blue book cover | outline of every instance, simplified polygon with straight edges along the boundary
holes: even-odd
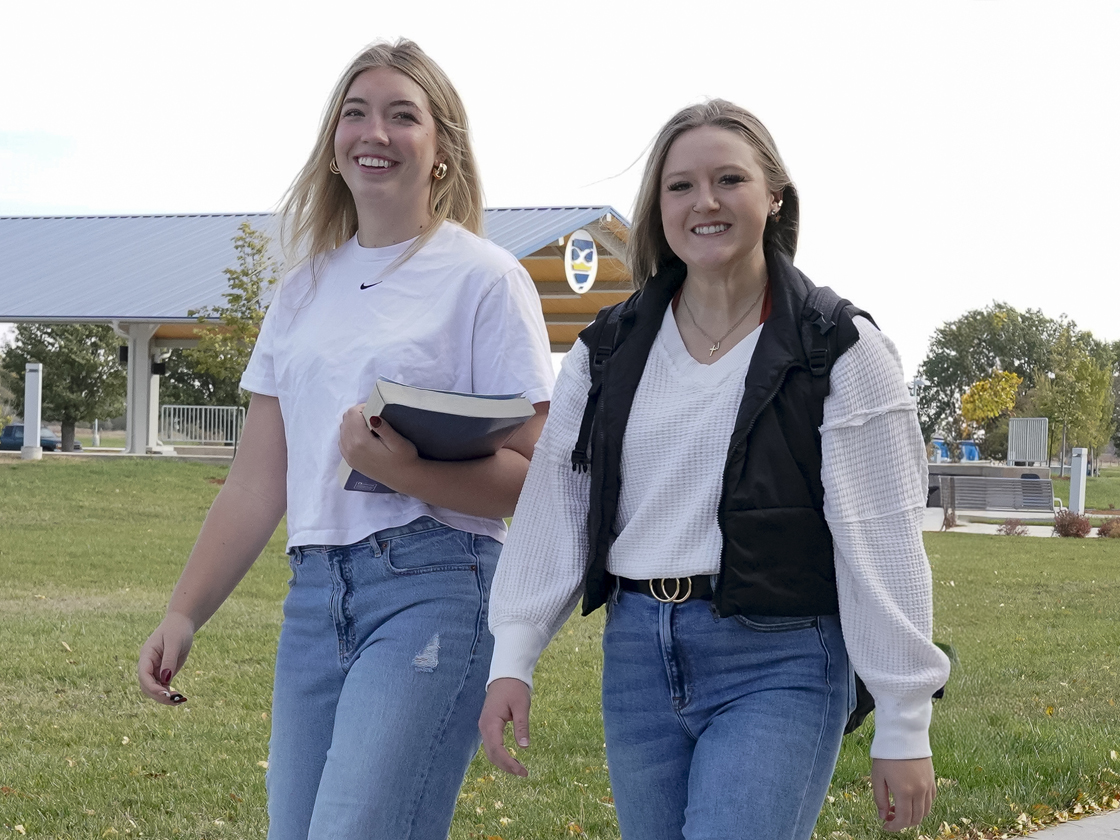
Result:
[[[471,394],[413,387],[380,378],[371,393],[363,412],[367,421],[378,416],[414,444],[421,457],[436,460],[468,460],[493,455],[535,412],[532,404],[520,394]],[[338,473],[340,484],[344,489],[365,492],[396,492],[351,468],[343,462]]]

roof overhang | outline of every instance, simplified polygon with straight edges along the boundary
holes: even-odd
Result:
[[[0,321],[62,323],[158,324],[153,340],[158,346],[171,341],[182,347],[195,342],[199,321],[188,312],[220,304],[228,286],[224,270],[237,263],[233,242],[243,221],[277,239],[278,219],[270,213],[200,215],[48,217],[0,217]],[[527,269],[540,294],[553,350],[568,350],[579,331],[601,307],[625,298],[631,289],[623,258],[630,226],[611,206],[581,207],[492,208],[484,211],[485,236],[513,253]],[[565,238],[580,228],[592,236],[600,253],[597,280],[590,290],[578,295],[566,282],[563,263]]]

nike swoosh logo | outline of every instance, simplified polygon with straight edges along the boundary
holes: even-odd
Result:
[[[361,290],[364,290],[380,284],[380,283],[384,281],[378,281],[368,284],[362,284],[360,287]]]

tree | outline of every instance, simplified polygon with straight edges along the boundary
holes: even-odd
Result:
[[[1024,379],[1015,373],[997,370],[990,377],[977,381],[961,399],[961,412],[963,419],[975,427],[972,435],[980,444],[985,457],[995,460],[1003,460],[1007,456],[1008,417],[1013,410],[1019,397],[1019,387]]]
[[[1060,333],[1052,349],[1050,371],[1044,376],[1038,376],[1033,403],[1041,415],[1050,418],[1050,433],[1052,449],[1064,432],[1062,458],[1069,446],[1081,446],[1097,451],[1107,443],[1114,430],[1115,400],[1111,348],[1096,341],[1088,334],[1077,335],[1072,328],[1065,328]]]
[[[3,355],[2,348],[0,348],[0,429],[11,422],[15,409],[15,402],[12,384],[15,380],[13,375],[3,367]]]
[[[237,263],[236,267],[224,269],[230,290],[223,294],[225,304],[190,311],[204,325],[199,332],[199,345],[181,352],[183,363],[169,365],[172,395],[175,388],[190,396],[193,404],[248,405],[248,396],[239,390],[238,383],[251,355],[264,315],[263,295],[277,282],[278,264],[268,253],[270,239],[265,233],[256,230],[247,222],[243,222],[233,240]],[[209,324],[215,318],[221,325]]]
[[[241,404],[239,377],[232,379],[219,378],[198,368],[189,358],[190,349],[173,349],[165,362],[165,373],[161,376],[160,389],[160,401],[164,404],[207,406],[228,406]]]
[[[1015,405],[1019,386],[1023,381],[1022,377],[1012,372],[1004,371],[997,371],[986,379],[982,379],[975,383],[962,398],[962,416],[969,422],[982,424],[1004,413],[1010,412]]]
[[[1115,451],[1120,452],[1120,339],[1111,345],[1112,363],[1112,381],[1113,403],[1112,425],[1113,431],[1112,444]]]
[[[119,366],[117,358],[119,340],[109,326],[90,324],[28,324],[18,324],[13,345],[5,352],[2,365],[14,381],[13,395],[16,412],[24,413],[25,367],[30,361],[43,363],[42,400],[44,418],[62,422],[62,450],[72,451],[76,423],[117,415],[123,411],[127,376]],[[35,440],[33,430],[28,440]]]
[[[1037,310],[1018,311],[1006,303],[994,302],[985,309],[970,311],[954,321],[948,322],[935,331],[926,357],[919,369],[919,375],[926,383],[918,393],[919,415],[923,432],[927,440],[936,432],[941,432],[953,439],[967,431],[961,409],[961,400],[972,385],[990,376],[994,369],[1010,372],[1022,377],[1026,389],[1034,387],[1036,372],[1049,370],[1050,347],[1065,323],[1052,320]]]

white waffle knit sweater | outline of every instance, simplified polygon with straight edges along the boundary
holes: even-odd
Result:
[[[917,758],[931,755],[928,735],[932,693],[946,681],[950,663],[932,641],[931,576],[921,537],[927,474],[924,449],[913,402],[904,385],[901,363],[893,344],[867,321],[857,317],[860,340],[834,363],[821,431],[825,516],[832,532],[841,620],[851,661],[876,700],[876,731],[870,754],[877,758]],[[622,451],[622,484],[617,523],[620,532],[607,560],[610,573],[633,579],[688,576],[719,571],[722,540],[716,519],[724,462],[749,363],[763,325],[713,365],[701,365],[688,354],[669,307],[632,404]],[[570,614],[582,593],[588,542],[589,475],[573,471],[570,463],[590,383],[587,348],[579,341],[565,359],[557,381],[549,415],[537,445],[492,588],[489,623],[496,642],[489,680],[512,676],[532,685],[532,672],[543,649]]]

